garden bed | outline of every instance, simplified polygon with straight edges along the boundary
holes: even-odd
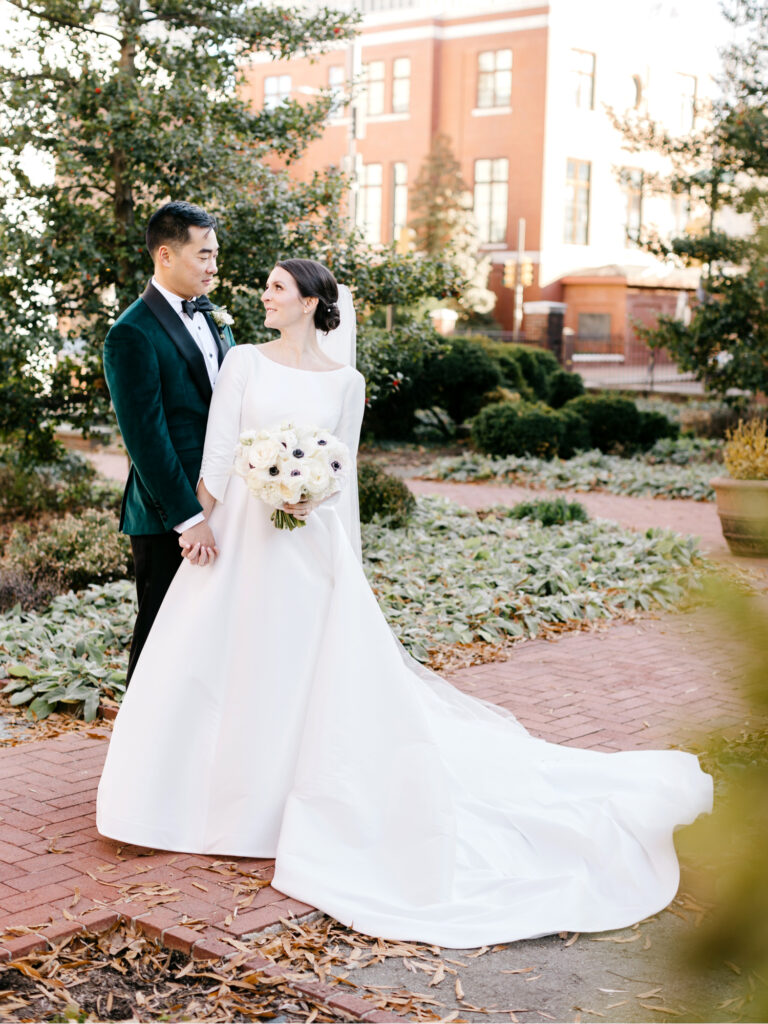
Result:
[[[442,480],[458,482],[487,482],[512,483],[535,488],[588,492],[598,490],[638,497],[714,501],[714,493],[709,481],[721,471],[718,459],[721,448],[720,442],[695,439],[661,442],[644,455],[629,457],[605,454],[597,450],[581,453],[567,460],[557,458],[545,459],[529,456],[494,458],[471,452],[458,456],[439,458],[419,474],[422,479]]]
[[[377,521],[363,526],[364,568],[384,613],[398,638],[417,660],[441,669],[503,656],[504,649],[517,640],[576,629],[654,609],[678,607],[685,602],[709,564],[702,557],[694,540],[656,529],[641,534],[607,522],[573,522],[545,527],[535,520],[517,519],[511,509],[497,508],[476,513],[441,498],[420,498],[408,529],[393,529]],[[102,701],[119,702],[124,691],[128,647],[135,614],[134,585],[126,580],[56,597],[46,611],[25,613],[17,608],[0,617],[0,675],[12,677],[5,690],[14,706],[28,705],[31,713],[42,719],[52,711],[67,709],[92,721]]]

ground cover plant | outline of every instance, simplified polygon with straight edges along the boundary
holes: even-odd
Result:
[[[363,526],[364,568],[386,617],[398,637],[418,661],[439,665],[450,645],[501,644],[657,607],[670,608],[682,602],[705,566],[694,540],[656,529],[640,534],[607,522],[566,521],[562,525],[544,526],[535,518],[518,519],[514,510],[499,508],[477,513],[440,498],[419,498],[407,530],[377,520]],[[10,677],[4,692],[14,706],[29,705],[29,714],[41,719],[63,706],[92,721],[102,698],[118,702],[124,693],[127,650],[135,612],[133,585],[120,581],[57,597],[47,611],[26,613],[17,608],[0,617],[0,676]]]
[[[605,454],[597,450],[582,452],[568,459],[546,459],[533,456],[513,456],[493,458],[474,452],[439,459],[420,473],[421,478],[462,482],[492,481],[545,489],[587,491],[600,490],[639,497],[686,498],[701,501],[714,501],[714,492],[708,482],[721,471],[718,460],[722,446],[720,442],[686,438],[678,440],[661,440],[647,454],[630,457]]]

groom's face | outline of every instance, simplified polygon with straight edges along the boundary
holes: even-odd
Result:
[[[213,286],[217,270],[218,245],[216,235],[213,229],[190,225],[188,240],[182,245],[168,246],[163,244],[158,248],[155,259],[159,282],[175,293],[185,298],[190,298],[208,293]]]

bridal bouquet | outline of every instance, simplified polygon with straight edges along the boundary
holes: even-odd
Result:
[[[277,528],[292,530],[297,527],[306,525],[305,521],[281,509],[284,503],[294,504],[301,500],[321,501],[339,491],[345,479],[349,463],[349,451],[345,444],[327,430],[288,423],[266,430],[245,432],[241,434],[235,453],[235,471],[242,476],[252,494],[274,509],[271,520]]]

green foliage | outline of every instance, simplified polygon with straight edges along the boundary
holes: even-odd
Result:
[[[530,456],[498,458],[491,458],[475,453],[440,459],[421,474],[423,478],[464,482],[490,480],[546,489],[565,489],[586,492],[600,490],[640,497],[687,498],[702,501],[714,501],[714,493],[709,482],[715,473],[709,455],[702,460],[676,461],[672,453],[666,462],[653,455],[654,448],[648,455],[629,458],[605,454],[597,450],[584,452],[564,461],[560,459],[541,459]],[[684,460],[685,450],[679,453]]]
[[[133,576],[133,562],[128,538],[118,532],[118,520],[114,512],[91,509],[76,515],[68,514],[63,517],[38,524],[36,535],[27,524],[15,527],[7,544],[3,563],[8,569],[24,575],[34,582],[51,583],[62,589],[80,589],[91,583],[101,583]]]
[[[548,404],[553,408],[558,409],[572,399],[583,395],[585,391],[583,379],[579,374],[569,372],[559,367],[549,378],[548,387]]]
[[[515,520],[506,508],[482,517],[442,499],[419,499],[407,532],[375,520],[362,527],[365,570],[387,618],[398,637],[416,658],[425,662],[436,645],[482,641],[496,642],[541,634],[549,624],[576,624],[623,615],[635,609],[674,608],[707,570],[693,540],[655,529],[642,534],[605,522],[573,523],[545,528],[533,520]],[[125,666],[135,612],[134,588],[125,581],[55,598],[48,613],[21,614],[17,609],[0,617],[0,649],[4,654],[4,672],[12,681],[7,691],[16,705],[30,704],[30,714],[42,717],[61,705],[92,719],[102,695],[119,700],[124,692]]]
[[[135,589],[127,580],[90,588],[79,595],[71,593],[54,598],[48,612],[23,614],[17,608],[0,617],[0,649],[6,657],[3,675],[12,679],[4,691],[14,706],[28,704],[28,716],[42,719],[55,710],[68,710],[90,721],[94,719],[102,696],[119,701],[124,693],[128,651],[136,614]]]
[[[684,371],[693,371],[709,390],[726,398],[731,388],[754,392],[768,392],[768,191],[764,185],[768,176],[768,119],[764,116],[768,92],[768,22],[764,5],[753,0],[729,0],[722,12],[738,29],[731,34],[732,41],[722,52],[725,61],[720,93],[707,118],[697,118],[698,127],[683,137],[646,118],[633,115],[613,120],[625,136],[625,147],[633,152],[652,150],[662,155],[671,172],[665,177],[654,176],[652,190],[686,197],[693,207],[703,204],[709,209],[709,229],[704,233],[665,241],[647,238],[646,247],[658,256],[701,269],[700,292],[689,323],[661,315],[655,325],[637,327],[638,334],[651,346],[665,347]],[[724,207],[746,215],[750,233],[745,237],[731,236],[717,227],[717,215]]]
[[[640,449],[646,450],[654,446],[657,441],[666,439],[673,440],[679,436],[680,428],[678,424],[671,421],[660,411],[653,411],[645,412],[639,410],[640,420],[636,442]]]
[[[445,351],[435,353],[426,363],[418,379],[417,394],[423,407],[436,405],[446,410],[456,422],[461,423],[477,413],[481,406],[484,394],[500,384],[502,377],[499,367],[483,348],[470,338],[456,336],[449,338],[449,345]]]
[[[563,498],[543,499],[517,503],[510,510],[511,517],[519,519],[534,519],[538,521],[544,526],[563,525],[569,522],[586,522],[590,518],[584,506],[577,502],[570,502]]]
[[[641,417],[633,401],[618,396],[589,394],[578,397],[569,401],[564,408],[582,417],[588,425],[592,445],[603,451],[609,451],[617,446],[630,447],[636,442],[639,433]]]
[[[619,616],[630,610],[673,607],[686,599],[689,588],[696,589],[707,564],[701,559],[695,540],[659,530],[638,533],[604,521],[545,527],[532,520],[513,520],[508,509],[499,508],[481,516],[440,498],[420,498],[410,528],[404,533],[373,522],[363,529],[366,572],[385,614],[397,636],[418,660],[427,660],[429,650],[439,644],[493,642],[538,635],[549,623],[573,624]]]
[[[63,450],[57,445],[54,462],[31,463],[17,451],[6,447],[0,451],[0,520],[27,518],[48,511],[56,512],[71,511],[92,506],[104,508],[119,508],[122,488],[115,484],[98,478],[92,465],[87,459],[75,452]]]
[[[354,288],[360,309],[381,303],[409,304],[424,296],[461,293],[461,274],[445,261],[374,251],[349,234],[340,206],[347,180],[333,167],[304,180],[291,180],[289,169],[324,128],[331,97],[285,102],[273,109],[253,106],[247,87],[248,57],[255,51],[282,59],[297,53],[317,54],[352,36],[356,17],[333,8],[312,10],[228,0],[204,0],[193,7],[157,0],[76,4],[68,0],[39,0],[30,15],[30,28],[14,28],[1,39],[5,117],[0,147],[5,178],[0,200],[0,298],[5,322],[0,334],[0,434],[21,444],[36,457],[50,457],[54,426],[61,420],[87,430],[110,410],[101,364],[101,344],[114,317],[140,294],[152,270],[142,235],[150,214],[168,198],[189,199],[218,215],[221,249],[220,276],[213,300],[230,308],[240,344],[265,338],[259,293],[274,262],[285,255],[324,258],[343,281]],[[29,171],[29,153],[36,154],[35,171]]]
[[[374,464],[362,462],[358,467],[359,506],[361,522],[368,523],[376,519],[386,523],[390,528],[401,528],[407,525],[415,507],[415,498],[401,479],[386,472]]]
[[[544,406],[521,402],[503,402],[485,406],[472,422],[472,441],[482,451],[496,456],[533,454],[546,458],[555,456],[559,452],[565,432],[565,421],[559,413]]]
[[[433,140],[431,149],[420,168],[410,194],[411,214],[409,224],[415,233],[415,242],[418,250],[438,259],[451,246],[456,216],[462,209],[462,198],[467,191],[459,163],[452,149],[450,138],[444,134],[437,134]]]
[[[563,423],[563,433],[558,454],[561,458],[568,459],[573,458],[577,453],[589,450],[592,446],[591,434],[589,425],[585,419],[575,411],[566,405],[556,411]]]
[[[367,394],[364,430],[378,437],[392,438],[409,437],[413,427],[414,412],[419,403],[416,382],[427,361],[445,351],[446,339],[435,331],[430,322],[408,319],[396,324],[392,331],[365,325],[359,329],[357,339],[357,367],[366,378]]]

